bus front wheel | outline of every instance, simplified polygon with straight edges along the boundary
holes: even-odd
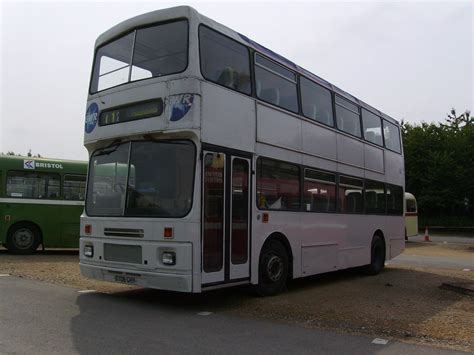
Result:
[[[278,240],[271,240],[266,242],[261,252],[259,262],[259,280],[256,286],[256,292],[262,296],[273,296],[285,289],[288,277],[289,263],[289,259],[285,247]]]
[[[385,245],[383,240],[381,236],[375,235],[373,238],[371,246],[371,260],[370,264],[365,267],[365,273],[369,275],[377,275],[384,268],[385,264]]]
[[[36,250],[40,243],[40,233],[37,227],[31,224],[27,223],[20,223],[12,227],[7,236],[7,241],[6,245],[8,250],[12,253],[17,254],[32,254]]]

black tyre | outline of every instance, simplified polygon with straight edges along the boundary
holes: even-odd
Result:
[[[381,236],[375,235],[372,240],[371,253],[371,263],[365,267],[365,273],[369,275],[377,275],[384,268],[385,264],[385,245]]]
[[[8,250],[12,253],[17,254],[33,254],[38,247],[40,243],[40,233],[37,227],[31,224],[27,223],[19,223],[11,228],[9,232],[7,237],[7,241],[6,245]]]
[[[285,289],[288,277],[289,267],[289,259],[285,247],[278,241],[273,240],[266,242],[261,252],[259,262],[259,281],[255,291],[262,296],[272,296],[279,293]]]

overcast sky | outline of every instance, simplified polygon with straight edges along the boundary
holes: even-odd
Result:
[[[397,119],[412,122],[443,121],[452,106],[460,112],[473,109],[474,7],[472,0],[437,2],[293,2],[186,2],[59,2],[1,2],[1,38],[0,151],[12,150],[24,154],[29,150],[47,157],[75,159],[87,159],[87,153],[83,145],[84,123],[88,83],[94,43],[97,36],[116,24],[132,16],[167,7],[189,4],[205,15],[245,35],[291,60]]]

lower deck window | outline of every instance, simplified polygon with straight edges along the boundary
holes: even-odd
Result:
[[[363,181],[359,179],[352,178],[343,176],[339,176],[339,188],[338,192],[339,200],[339,212],[344,213],[358,213],[360,214],[364,212],[363,187]]]
[[[304,183],[304,206],[306,211],[323,212],[335,212],[336,206],[336,179],[335,174],[328,173],[314,170],[306,169]]]
[[[403,187],[389,184],[387,184],[387,195],[386,193],[387,201],[387,214],[392,215],[403,215],[403,202],[404,198]]]
[[[257,162],[257,204],[260,209],[281,210],[294,210],[296,211],[300,209],[300,179],[299,166],[265,158],[259,158]]]
[[[18,171],[9,171],[7,175],[6,188],[7,197],[39,199],[59,199],[60,195],[60,176],[56,174],[36,172]]]

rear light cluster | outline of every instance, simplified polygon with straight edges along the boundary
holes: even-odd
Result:
[[[89,235],[92,234],[92,226],[90,224],[86,224],[84,228],[84,230],[85,234]]]

